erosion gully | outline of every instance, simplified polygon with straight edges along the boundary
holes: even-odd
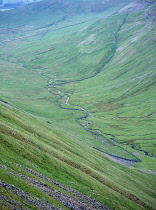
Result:
[[[40,75],[47,78],[47,83],[45,87],[49,92],[51,94],[57,96],[57,100],[56,101],[58,105],[61,109],[66,109],[74,111],[80,111],[84,113],[84,116],[82,117],[77,118],[76,121],[81,126],[88,132],[93,134],[98,141],[100,140],[103,144],[104,143],[106,147],[107,145],[106,141],[110,143],[110,144],[119,148],[125,151],[130,154],[135,158],[134,159],[130,159],[110,154],[98,149],[98,148],[94,147],[92,148],[106,154],[116,161],[128,166],[135,164],[137,162],[141,162],[141,159],[140,159],[132,153],[122,147],[122,142],[120,147],[118,144],[119,144],[116,140],[115,136],[111,134],[104,133],[99,129],[92,129],[88,128],[89,123],[88,119],[90,118],[92,114],[79,105],[76,105],[69,104],[70,98],[70,94],[68,93],[62,93],[57,87],[65,85],[70,83],[83,81],[94,77],[101,72],[104,67],[111,61],[115,54],[116,50],[118,46],[118,40],[117,35],[120,30],[125,23],[128,16],[128,14],[126,14],[124,19],[122,23],[114,35],[115,37],[115,48],[114,52],[108,59],[105,63],[101,65],[101,66],[92,76],[82,79],[71,81],[61,83],[57,84],[55,82],[56,76],[52,76],[52,77],[46,75],[46,73],[42,73],[42,70],[34,70],[27,67],[23,66],[23,64],[9,61],[5,59],[0,59],[6,62],[15,64],[20,66],[24,69],[29,70],[35,72]],[[126,143],[128,144],[127,145],[131,147],[133,149],[142,152],[147,156],[152,158],[156,158],[156,157],[152,156],[146,151],[138,149],[137,149],[135,145]],[[60,101],[62,98],[66,99],[64,103],[67,106],[71,105],[69,109],[69,107],[65,107],[62,105]],[[10,105],[7,102],[0,100],[0,103],[5,103],[6,105]],[[85,124],[81,124],[82,119]]]

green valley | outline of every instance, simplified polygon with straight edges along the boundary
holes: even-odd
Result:
[[[1,49],[0,53],[1,85],[0,111],[1,115],[1,146],[0,150],[1,190],[1,209],[19,208],[24,209],[139,209],[155,209],[156,203],[155,195],[156,189],[156,146],[155,129],[156,75],[155,71],[156,65],[155,41],[156,25],[155,21],[156,1],[125,1],[124,3],[119,0],[114,1],[87,1],[79,0],[75,1],[69,0],[62,1],[44,0],[21,8],[8,11],[0,12],[0,41]]]

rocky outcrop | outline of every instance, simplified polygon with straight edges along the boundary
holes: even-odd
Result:
[[[142,9],[146,6],[150,4],[152,4],[156,1],[152,0],[135,0],[135,1],[124,7],[118,12],[122,12],[125,11],[132,12],[133,11]]]
[[[70,209],[77,210],[83,210],[81,209],[90,210],[109,210],[109,208],[92,198],[74,190],[65,186],[60,183],[56,182],[53,180],[38,172],[15,163],[13,164],[24,170],[30,174],[32,174],[37,178],[32,178],[21,173],[18,173],[10,168],[6,166],[1,164],[0,168],[7,170],[9,175],[19,177],[26,181],[28,185],[30,185],[39,190],[45,193],[59,202],[65,206]],[[23,200],[25,202],[21,203],[8,197],[4,195],[0,195],[0,205],[9,208],[22,209],[28,206],[28,204],[32,205],[40,209],[55,210],[61,210],[61,208],[59,208],[53,205],[45,199],[43,198],[41,199],[33,196],[28,192],[26,192],[20,189],[13,185],[0,180],[0,187],[12,193]],[[50,186],[49,185],[44,183],[44,181],[51,184],[55,185],[59,188],[62,189],[67,192],[67,194],[63,193],[59,190],[54,189]],[[40,177],[43,181],[38,180]],[[72,195],[68,195],[69,192]]]
[[[61,209],[56,207],[51,204],[46,200],[44,199],[40,199],[33,196],[29,194],[29,193],[22,190],[21,190],[13,185],[7,183],[3,181],[0,181],[0,186],[6,190],[11,192],[17,196],[17,197],[22,198],[22,200],[26,202],[26,203],[22,204],[18,203],[20,202],[15,201],[8,197],[1,195],[0,198],[1,202],[1,206],[13,209],[22,209],[22,208],[27,206],[27,203],[41,209],[57,210],[61,210]]]

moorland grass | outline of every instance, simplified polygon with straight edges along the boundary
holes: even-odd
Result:
[[[145,23],[143,23],[146,14],[139,10],[137,17],[134,22],[137,12],[126,14],[120,14],[115,16],[118,21],[114,21],[114,16],[106,19],[99,20],[77,33],[74,32],[74,36],[70,33],[68,38],[65,36],[60,39],[51,36],[51,31],[44,40],[40,42],[40,46],[37,44],[40,38],[36,37],[33,45],[31,38],[16,46],[9,53],[9,60],[20,63],[28,68],[35,70],[37,73],[14,64],[3,62],[4,69],[2,86],[4,91],[2,95],[8,97],[9,100],[15,104],[34,114],[42,117],[59,119],[61,115],[60,123],[64,124],[62,120],[70,119],[67,128],[79,114],[72,111],[58,109],[56,101],[57,96],[49,93],[43,88],[47,83],[47,79],[45,76],[51,77],[55,76],[54,84],[71,81],[76,81],[59,88],[61,92],[72,93],[70,104],[80,105],[95,115],[89,119],[91,124],[89,128],[99,128],[105,133],[116,135],[122,137],[116,139],[121,142],[125,141],[134,143],[136,139],[154,139],[154,121],[153,116],[154,112],[149,111],[153,109],[154,97],[154,80],[153,73],[154,63],[146,64],[153,59],[154,51],[152,54],[153,46],[153,39],[149,39],[143,44],[146,46],[141,45],[142,39],[145,40],[146,36],[152,36],[154,26],[152,22],[148,31]],[[128,42],[134,39],[138,30],[140,30],[141,36],[139,40]],[[121,50],[116,50],[126,39],[128,43],[124,43],[125,49]],[[153,151],[148,145],[146,146],[150,155],[154,155]],[[119,147],[116,147],[116,154],[121,154]],[[50,49],[48,43],[52,43],[52,53]],[[58,92],[53,87],[50,92]],[[124,57],[128,55],[128,60],[123,61]],[[129,157],[129,153],[123,154],[124,157]],[[66,108],[63,104],[63,98],[59,103]],[[140,143],[137,148],[142,148]],[[5,77],[9,72],[9,78]],[[131,33],[127,32],[130,27]],[[138,94],[141,99],[138,101]],[[41,70],[43,74],[38,74]],[[146,128],[142,132],[142,127]],[[76,82],[78,79],[82,82]],[[137,24],[141,20],[141,24]],[[150,95],[151,97],[145,100]],[[67,117],[69,112],[70,117]],[[79,127],[76,124],[75,128]],[[102,125],[107,129],[105,130]],[[96,77],[94,77],[98,73]]]
[[[90,128],[99,128],[105,133],[120,136],[120,138],[116,138],[118,142],[129,141],[134,143],[136,139],[150,140],[146,147],[150,155],[154,155],[153,150],[150,150],[151,146],[151,142],[154,137],[154,112],[149,109],[153,109],[154,97],[154,79],[153,74],[154,64],[153,39],[145,38],[152,36],[154,28],[152,21],[148,30],[145,22],[145,14],[141,11],[132,13],[128,14],[128,18],[125,14],[116,15],[115,18],[119,21],[114,21],[114,17],[99,20],[95,23],[87,26],[87,28],[81,31],[77,28],[77,34],[73,29],[74,37],[71,30],[68,38],[59,35],[58,31],[53,34],[49,32],[43,40],[38,36],[31,40],[31,38],[15,45],[9,55],[8,60],[23,64],[25,66],[36,71],[27,70],[15,64],[11,64],[3,62],[4,69],[2,86],[4,91],[2,95],[6,97],[15,104],[38,116],[57,119],[64,128],[63,119],[70,119],[67,128],[77,129],[78,125],[70,127],[75,118],[82,114],[66,110],[61,110],[56,107],[57,103],[55,103],[57,96],[49,93],[43,88],[47,83],[47,77],[35,73],[42,71],[46,76],[51,77],[56,76],[54,83],[62,83],[70,81],[82,80],[84,81],[68,84],[58,88],[61,92],[72,93],[70,104],[80,105],[90,112],[95,114],[90,117]],[[115,154],[121,154],[125,157],[129,157],[129,153],[125,154],[120,151],[119,147],[116,147]],[[140,39],[133,42],[134,38],[136,39],[138,29],[141,35]],[[71,107],[63,105],[64,99],[60,100],[61,107],[69,108]],[[104,148],[102,144],[93,140],[93,146],[100,144]],[[56,88],[51,88],[51,93],[55,91]],[[106,152],[111,151],[112,149],[106,148]],[[138,148],[141,148],[141,144],[137,144]],[[63,27],[63,31],[69,31]],[[40,39],[40,46],[37,45]],[[90,77],[90,79],[86,80],[83,79]],[[55,38],[58,33],[59,38]],[[91,77],[95,75],[99,73],[96,77]],[[48,43],[52,43],[50,47]],[[126,58],[128,60],[122,61]],[[142,130],[143,127],[147,129]],[[150,65],[147,64],[151,61]]]

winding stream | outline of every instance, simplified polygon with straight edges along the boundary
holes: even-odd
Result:
[[[118,143],[115,138],[115,136],[110,134],[104,133],[99,129],[89,129],[88,126],[90,124],[88,120],[92,115],[91,113],[86,110],[82,107],[78,105],[73,105],[69,103],[70,99],[70,94],[65,94],[63,93],[59,90],[57,89],[56,91],[56,87],[60,85],[54,83],[56,76],[50,77],[43,73],[42,72],[41,70],[34,70],[27,67],[25,67],[21,64],[14,62],[3,60],[3,61],[21,66],[24,69],[29,70],[38,74],[42,75],[42,76],[47,78],[47,84],[45,87],[49,93],[58,97],[56,101],[57,102],[59,107],[63,109],[66,109],[75,111],[79,111],[84,112],[84,116],[82,117],[77,118],[76,121],[81,126],[88,132],[89,132],[94,135],[97,140],[99,141],[99,140],[107,146],[108,142],[112,145],[117,147],[123,150],[128,153],[134,157],[134,159],[131,159],[125,158],[115,155],[110,154],[99,149],[95,147],[92,148],[100,152],[104,153],[109,156],[116,161],[128,166],[135,164],[137,162],[141,162],[141,160],[136,156],[134,154],[123,148],[121,143],[120,142],[121,146],[117,145]],[[149,155],[149,153],[148,152],[143,150],[137,149],[135,145],[126,143],[128,146],[137,151],[142,152],[147,156],[152,158],[156,158],[156,157]],[[60,102],[60,101],[63,97],[64,98],[66,99],[64,103],[66,106],[70,106],[70,108],[68,107],[64,107]],[[2,103],[8,106],[9,106],[9,103],[4,101],[0,100],[0,103]],[[82,120],[86,122],[82,124],[81,122]],[[110,136],[110,138],[105,137],[107,136]],[[51,90],[54,89],[55,91]]]
[[[52,91],[53,87],[56,87],[56,85],[53,80],[53,82],[52,83],[52,78],[50,78],[50,84],[46,85],[47,90],[52,94],[58,96],[58,99],[56,100],[60,108],[65,109],[76,111],[80,111],[84,112],[84,116],[82,117],[77,118],[76,121],[78,123],[88,132],[95,136],[96,140],[100,141],[105,144],[106,147],[108,143],[121,149],[128,153],[134,157],[134,159],[130,159],[117,156],[113,155],[110,154],[98,149],[95,147],[92,148],[101,152],[102,152],[108,155],[118,162],[119,162],[125,165],[129,166],[137,162],[141,162],[141,160],[136,156],[117,144],[117,143],[115,140],[115,136],[111,135],[112,134],[105,134],[99,129],[89,129],[88,126],[90,124],[88,120],[92,115],[91,113],[86,110],[82,107],[78,105],[72,105],[69,103],[70,99],[69,93],[67,97],[67,93],[65,94],[58,90]],[[66,107],[63,106],[60,102],[60,101],[63,97],[66,99],[64,103],[65,105],[70,106],[70,108]],[[85,123],[81,124],[82,119]],[[110,137],[111,138],[107,138],[106,135],[108,136],[109,135]],[[146,151],[145,153],[147,155],[148,155]],[[72,107],[74,108],[71,108]]]
[[[47,82],[46,89],[52,94],[59,97],[58,98],[56,101],[57,102],[59,107],[63,109],[66,109],[76,111],[80,111],[84,112],[84,116],[82,117],[77,118],[76,121],[78,123],[88,132],[92,133],[99,142],[99,140],[106,145],[109,144],[106,142],[108,142],[114,146],[115,146],[123,150],[128,153],[134,157],[134,159],[130,159],[114,155],[108,153],[94,147],[93,148],[108,155],[113,159],[116,161],[128,166],[135,164],[137,162],[141,162],[141,159],[140,159],[132,153],[127,150],[121,146],[117,145],[119,144],[116,140],[114,135],[104,133],[99,129],[89,129],[88,127],[90,124],[88,120],[92,115],[91,113],[86,110],[82,107],[78,105],[73,105],[69,103],[70,99],[70,94],[64,93],[57,89],[57,90],[55,88],[61,84],[55,84],[55,82],[56,76],[52,77],[49,77],[48,81]],[[142,152],[147,156],[152,158],[156,158],[156,157],[152,156],[146,151],[138,149],[137,149],[135,145],[126,143],[128,144],[125,144],[129,146],[133,149],[137,151]],[[66,105],[71,107],[64,107],[60,102],[60,101],[63,97],[64,98],[66,99],[64,103]],[[81,120],[85,121],[84,125],[83,123],[82,125]],[[41,73],[42,75],[47,77],[47,76]],[[107,136],[110,136],[110,138],[105,137]],[[54,92],[52,89],[54,89],[56,90]],[[123,144],[121,143],[120,143],[121,145]]]

